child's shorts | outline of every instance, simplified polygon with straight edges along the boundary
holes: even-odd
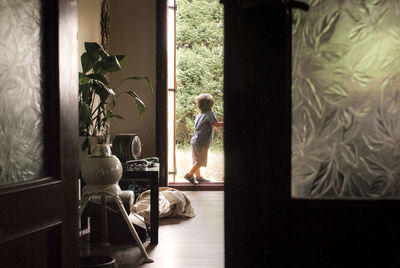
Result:
[[[201,147],[194,145],[192,145],[192,154],[193,164],[199,163],[198,164],[201,166],[206,167],[207,163],[208,148],[206,147]]]

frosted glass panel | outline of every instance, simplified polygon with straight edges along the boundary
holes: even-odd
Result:
[[[39,0],[0,0],[0,46],[1,50],[0,65],[0,185],[15,183],[39,178],[42,168],[43,136],[42,132],[41,67],[41,46],[40,13],[41,6]]]
[[[333,0],[320,1],[319,0],[304,1],[310,5],[310,11],[293,10],[292,39],[292,198],[400,198],[400,1],[394,0],[337,1]]]

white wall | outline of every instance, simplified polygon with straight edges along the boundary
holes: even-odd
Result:
[[[78,52],[79,60],[78,58],[79,67],[79,71],[81,71],[81,64],[80,57],[85,50],[84,47],[84,42],[96,42],[101,44],[101,29],[100,24],[101,16],[101,4],[102,0],[77,0],[78,14]]]
[[[110,75],[110,79],[111,85],[115,86],[124,78],[131,76],[145,76],[149,77],[155,90],[156,84],[156,0],[113,0],[108,2],[110,3],[110,27],[109,52],[112,54],[122,54],[126,55],[128,61],[122,71]],[[146,112],[140,116],[137,115],[135,103],[132,98],[127,95],[120,96],[114,112],[123,116],[123,120],[117,119],[111,120],[111,139],[118,133],[135,133],[140,136],[143,146],[142,157],[154,156],[156,151],[155,146],[156,139],[155,134],[156,113],[155,94],[150,95],[146,89],[143,83],[135,81],[129,81],[116,90],[117,93],[132,89],[139,95],[146,105]]]

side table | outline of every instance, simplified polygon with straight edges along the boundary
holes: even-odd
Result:
[[[151,187],[150,191],[151,193],[150,206],[150,243],[155,245],[158,244],[159,215],[159,166],[157,165],[154,167],[148,167],[143,170],[136,170],[129,168],[124,167],[123,174],[121,179],[119,183],[123,188],[131,183],[143,181],[151,183]]]

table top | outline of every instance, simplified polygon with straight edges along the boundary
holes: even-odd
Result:
[[[159,165],[157,165],[153,167],[146,167],[145,169],[141,170],[136,170],[128,168],[124,168],[123,170],[123,174],[122,179],[127,177],[128,175],[129,177],[130,178],[135,177],[158,176],[159,172]]]

